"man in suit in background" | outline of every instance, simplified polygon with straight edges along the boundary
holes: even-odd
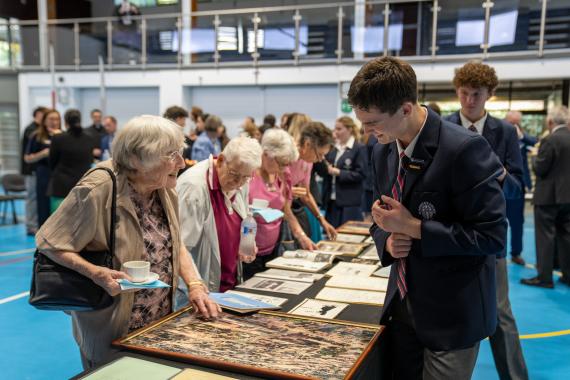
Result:
[[[21,174],[25,176],[26,196],[25,208],[26,212],[26,231],[28,236],[33,236],[36,234],[38,227],[38,221],[36,197],[36,177],[32,165],[28,164],[24,161],[24,156],[31,136],[38,128],[42,122],[44,114],[48,110],[44,106],[39,106],[33,110],[33,120],[25,129],[23,135],[21,149]]]
[[[497,323],[495,291],[495,254],[504,249],[506,235],[505,202],[497,177],[503,172],[503,168],[484,138],[441,119],[436,113],[418,104],[416,75],[409,64],[394,57],[385,57],[371,60],[361,68],[351,83],[348,98],[364,128],[375,135],[379,142],[373,150],[374,195],[372,235],[383,266],[393,265],[380,323],[386,325],[387,341],[385,363],[391,370],[387,378],[408,379],[470,379],[475,364],[480,341],[494,332]]]
[[[101,149],[102,153],[101,160],[108,160],[111,156],[111,148],[112,144],[117,128],[117,121],[115,117],[108,115],[103,118],[103,125],[107,134],[101,138]]]
[[[458,97],[461,104],[461,109],[455,113],[447,117],[447,120],[484,137],[503,166],[503,171],[499,179],[506,200],[520,200],[523,196],[522,163],[516,130],[513,126],[488,114],[485,109],[485,103],[493,95],[498,84],[498,79],[493,68],[480,62],[472,61],[456,70],[453,82]],[[498,324],[496,332],[490,336],[490,342],[496,367],[501,379],[528,379],[528,373],[522,351],[515,319],[512,312],[508,294],[508,278],[505,249],[497,252],[496,265],[496,292]]]
[[[94,147],[93,154],[95,158],[100,159],[102,154],[101,145],[102,138],[107,134],[102,124],[102,111],[98,109],[93,109],[90,114],[92,124],[85,130],[86,134],[92,138]]]
[[[514,199],[507,199],[507,217],[511,231],[511,259],[513,263],[520,265],[525,265],[525,262],[521,255],[523,248],[523,235],[524,215],[525,199],[524,194],[528,191],[532,191],[532,185],[528,163],[528,149],[537,143],[538,139],[524,132],[521,126],[522,117],[522,113],[518,111],[509,111],[504,120],[508,123],[512,124],[516,129],[522,161],[523,169],[523,178],[522,197]]]
[[[566,107],[559,106],[549,110],[547,118],[547,124],[550,134],[540,142],[539,152],[534,166],[536,178],[534,198],[535,234],[538,276],[520,280],[522,284],[547,288],[553,288],[552,274],[555,249],[559,254],[559,262],[562,273],[559,281],[564,284],[570,286],[570,131],[568,125],[570,121],[570,113]]]

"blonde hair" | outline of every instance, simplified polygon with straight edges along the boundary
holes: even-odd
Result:
[[[261,143],[261,146],[264,152],[268,154],[270,157],[284,160],[290,163],[296,161],[299,156],[299,152],[293,137],[283,130],[274,128],[271,128],[264,133]]]
[[[308,123],[312,121],[312,120],[307,114],[298,113],[291,116],[292,118],[289,124],[288,132],[293,137],[295,141],[299,141],[301,131],[303,126]]]
[[[175,123],[169,120],[159,116],[149,115],[142,115],[130,119],[114,138],[111,149],[115,167],[118,172],[136,172],[138,168],[142,167],[147,170],[156,166],[160,161],[160,156],[165,156],[174,151],[182,149],[185,145],[182,129]]]
[[[348,129],[353,137],[358,142],[360,138],[360,129],[359,127],[351,117],[347,116],[342,116],[337,119],[337,122],[341,123],[344,127]]]

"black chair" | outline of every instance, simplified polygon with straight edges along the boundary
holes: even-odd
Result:
[[[8,206],[11,205],[13,222],[15,224],[19,223],[16,213],[15,200],[26,200],[26,194],[22,194],[26,191],[25,182],[25,176],[18,174],[7,174],[2,177],[1,183],[4,190],[4,194],[0,196],[0,203],[2,206],[2,223],[6,224],[6,216],[8,212]]]

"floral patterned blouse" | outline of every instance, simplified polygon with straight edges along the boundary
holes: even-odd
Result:
[[[153,192],[150,202],[147,206],[141,196],[129,184],[131,197],[142,230],[145,249],[142,259],[150,262],[150,271],[159,274],[159,279],[172,286],[173,275],[172,254],[173,246],[168,221],[157,191]],[[158,289],[146,289],[140,290],[135,293],[131,317],[129,321],[129,332],[143,327],[167,315],[172,311],[171,288],[160,288]]]

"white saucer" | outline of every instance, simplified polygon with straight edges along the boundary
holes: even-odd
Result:
[[[132,281],[133,284],[140,285],[144,285],[152,283],[159,279],[159,274],[152,272],[150,272],[150,273],[146,280],[142,281],[137,281],[139,282]]]

